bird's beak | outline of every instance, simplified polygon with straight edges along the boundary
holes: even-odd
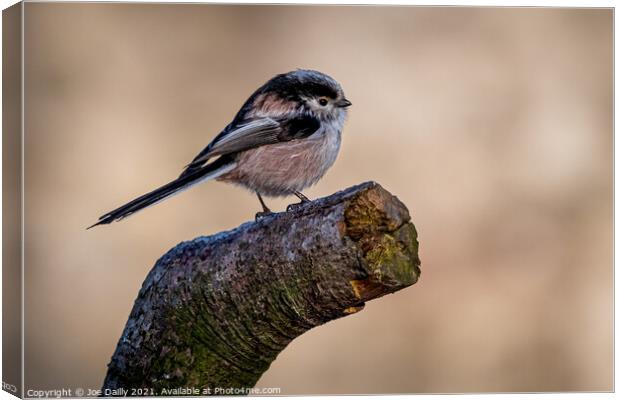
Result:
[[[345,98],[344,98],[336,102],[336,106],[341,108],[345,108],[351,106],[352,104],[350,101]]]

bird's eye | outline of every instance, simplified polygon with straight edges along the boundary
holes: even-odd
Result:
[[[323,97],[321,97],[322,98],[319,98],[318,102],[321,106],[325,106],[329,103],[328,102],[327,98]]]

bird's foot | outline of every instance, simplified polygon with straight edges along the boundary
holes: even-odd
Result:
[[[259,192],[256,192],[258,198],[263,209],[263,211],[259,212],[256,213],[255,217],[255,221],[257,222],[262,219],[274,213],[268,208]]]
[[[305,204],[305,202],[299,202],[301,203],[296,203],[288,205],[286,209],[286,212],[293,212],[300,208],[301,206]]]
[[[286,211],[288,212],[292,212],[298,209],[307,203],[311,202],[309,198],[308,198],[300,192],[296,191],[294,193],[301,201],[298,203],[296,203],[288,205]]]
[[[255,222],[257,222],[271,215],[275,214],[275,213],[269,210],[265,211],[257,212],[255,215]]]

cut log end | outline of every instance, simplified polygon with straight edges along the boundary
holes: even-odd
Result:
[[[357,244],[363,255],[364,267],[368,274],[368,278],[350,282],[357,297],[365,301],[385,295],[414,284],[420,276],[420,260],[418,256],[418,245],[416,229],[410,221],[410,215],[404,204],[376,183],[362,184],[363,190],[359,190],[356,197],[347,206],[345,212],[346,235],[352,238]]]

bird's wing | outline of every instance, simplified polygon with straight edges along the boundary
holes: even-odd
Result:
[[[282,130],[281,123],[270,118],[262,118],[260,119],[252,120],[237,127],[231,130],[220,138],[213,141],[205,157],[210,158],[214,156],[236,152],[259,146],[279,142],[278,137]]]
[[[225,130],[214,139],[206,148],[202,150],[186,168],[181,176],[188,174],[200,168],[211,158],[218,156],[235,153],[265,145],[305,138],[311,135],[319,129],[320,121],[314,117],[305,115],[300,117],[275,119],[271,118],[262,118],[245,121],[237,126]]]

